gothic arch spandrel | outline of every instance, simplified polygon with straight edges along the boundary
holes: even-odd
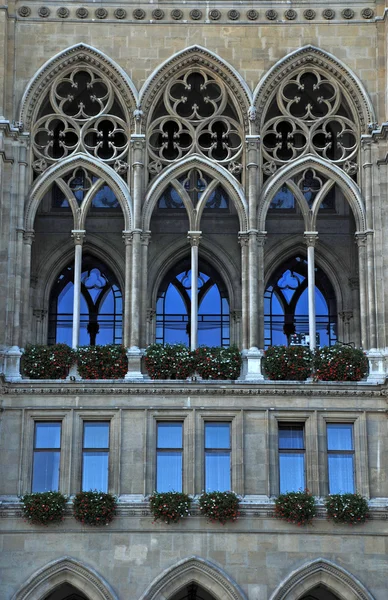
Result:
[[[247,600],[246,596],[239,586],[220,568],[209,561],[198,557],[191,557],[181,561],[174,566],[169,568],[156,579],[141,596],[139,600],[164,600],[171,597],[186,585],[192,583],[196,583],[212,595],[218,600]]]
[[[271,596],[269,600],[298,600],[305,595],[316,586],[322,584],[331,592],[338,596],[342,600],[375,600],[372,596],[360,581],[350,573],[341,567],[332,562],[325,559],[316,559],[306,564],[300,568],[294,571],[282,582]]]
[[[53,80],[61,72],[66,73],[79,66],[89,67],[101,73],[109,79],[127,111],[127,117],[131,122],[133,118],[133,112],[136,108],[138,103],[138,93],[132,81],[122,68],[105,54],[95,48],[84,43],[80,43],[63,50],[46,62],[37,72],[29,82],[22,98],[19,114],[19,120],[23,123],[25,130],[29,131],[42,98],[47,93],[47,89]]]
[[[337,82],[345,94],[358,121],[361,133],[368,133],[368,125],[376,121],[374,108],[362,82],[345,64],[330,53],[314,46],[309,45],[296,50],[280,60],[266,73],[256,88],[253,95],[253,104],[257,110],[257,118],[259,123],[274,92],[286,77],[300,69],[308,70],[312,68],[317,69]]]
[[[63,583],[70,583],[78,590],[86,595],[89,600],[118,600],[118,598],[109,585],[93,568],[87,567],[79,561],[69,557],[66,557],[56,560],[35,572],[27,581],[16,593],[11,600],[41,600]]]

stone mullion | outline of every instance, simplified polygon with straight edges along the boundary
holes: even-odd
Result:
[[[307,247],[308,278],[308,305],[309,327],[309,342],[310,350],[314,351],[316,346],[316,318],[315,295],[315,245],[318,238],[318,232],[305,232],[304,236]]]
[[[24,235],[23,223],[27,169],[26,153],[26,149],[25,145],[21,144],[18,149],[19,150],[18,171],[18,186],[16,206],[16,212],[15,219],[17,224],[16,229],[15,270],[14,274],[15,278],[13,310],[13,320],[12,345],[20,346],[22,343],[21,335],[22,317],[23,304],[22,306],[22,294],[23,284],[22,280],[23,268],[23,257]]]
[[[191,303],[190,326],[190,347],[193,352],[196,349],[198,344],[198,249],[202,232],[196,231],[189,231],[188,236],[191,246]]]
[[[265,283],[264,256],[264,248],[267,232],[257,232],[258,272],[258,343],[260,349],[264,349],[265,342],[264,337],[265,337],[264,330],[264,305]]]
[[[242,349],[248,349],[248,290],[249,286],[248,263],[248,234],[245,232],[240,232],[238,238],[241,249],[241,271],[242,293],[242,323],[241,327],[242,333]]]
[[[132,257],[131,280],[131,299],[130,314],[131,316],[129,346],[133,349],[138,349],[140,342],[139,336],[140,332],[140,286],[141,264],[141,230],[136,229],[132,231]]]
[[[364,350],[369,348],[368,330],[367,327],[367,297],[366,254],[366,234],[361,232],[355,234],[356,241],[358,248],[359,276],[360,307],[361,340],[361,345]]]
[[[363,154],[364,160],[363,164],[364,176],[364,191],[366,219],[366,253],[368,305],[368,313],[369,321],[368,325],[369,337],[369,348],[376,348],[377,344],[376,319],[376,305],[375,282],[374,251],[374,233],[373,229],[374,223],[373,214],[372,191],[372,172],[371,145],[370,141],[365,141],[363,145]]]
[[[123,231],[123,239],[125,246],[125,282],[123,312],[123,346],[128,347],[130,340],[130,330],[131,322],[130,318],[131,314],[131,283],[132,261],[132,233],[128,231]]]
[[[349,279],[349,284],[351,292],[353,312],[352,326],[349,332],[349,341],[354,343],[357,347],[361,345],[360,313],[359,304],[360,304],[359,285],[359,281],[358,277],[353,277]]]
[[[74,271],[73,315],[72,338],[72,346],[75,350],[79,345],[80,325],[80,310],[81,288],[82,260],[82,247],[85,234],[85,230],[72,230],[72,236],[74,240],[75,248]]]
[[[30,305],[31,285],[31,263],[32,245],[34,237],[34,231],[28,231],[23,233],[23,264],[22,279],[23,283],[22,296],[22,306],[21,310],[22,314],[22,323],[21,342],[22,346],[25,346],[27,342],[31,342],[31,309]],[[37,340],[38,343],[43,343],[43,340]]]
[[[140,341],[141,347],[145,347],[147,343],[147,313],[148,299],[147,295],[148,287],[148,249],[151,236],[150,232],[146,232],[141,234],[141,258],[142,262],[141,273],[141,292],[140,290],[141,299],[140,303],[141,309],[141,320]]]

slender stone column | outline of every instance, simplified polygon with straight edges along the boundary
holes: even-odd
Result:
[[[368,319],[369,343],[369,348],[375,349],[377,345],[376,316],[376,302],[375,279],[374,250],[374,232],[373,230],[374,224],[372,194],[372,165],[371,144],[370,140],[363,139],[362,143],[363,155],[363,168],[364,182],[363,189],[365,201],[366,223],[366,256],[367,278],[367,296],[368,308],[367,315]]]
[[[349,286],[351,291],[353,312],[353,316],[352,327],[350,331],[350,337],[349,341],[354,343],[357,347],[361,346],[360,321],[360,314],[359,305],[360,301],[359,286],[359,277],[350,277],[349,280]]]
[[[238,238],[239,243],[241,247],[241,274],[242,296],[242,337],[241,341],[243,350],[248,348],[248,302],[249,285],[248,262],[248,234],[245,232],[240,232]]]
[[[342,322],[342,338],[345,343],[349,343],[351,341],[350,338],[350,321],[353,317],[353,311],[349,310],[344,310],[346,311],[340,311],[338,314]]]
[[[147,295],[148,289],[148,249],[151,237],[151,232],[143,232],[141,235],[141,255],[142,265],[141,270],[140,305],[141,309],[140,314],[140,344],[142,348],[146,346],[146,340],[147,334],[146,327],[147,313],[148,299]]]
[[[123,315],[123,347],[128,347],[130,340],[130,323],[131,301],[131,282],[132,260],[132,232],[128,231],[123,231],[123,235],[122,235],[125,246],[125,287],[124,292]]]
[[[308,301],[309,323],[309,342],[310,350],[315,350],[316,344],[316,320],[315,297],[315,258],[314,254],[315,250],[315,245],[318,238],[318,232],[305,232],[304,234],[305,242],[307,246],[308,278]]]
[[[131,282],[131,308],[130,312],[131,316],[130,333],[130,348],[138,351],[140,343],[140,288],[141,266],[141,229],[136,229],[132,231],[132,259]]]
[[[360,307],[361,339],[361,345],[363,349],[369,349],[369,345],[367,325],[367,288],[366,265],[366,249],[367,237],[365,232],[356,232],[355,237],[358,248],[359,276]]]
[[[258,230],[248,230],[249,240],[249,317],[249,348],[258,348],[258,288],[258,255],[257,236]]]
[[[191,245],[191,306],[190,329],[190,347],[192,351],[196,349],[198,344],[198,249],[201,236],[201,231],[189,231],[187,236]]]
[[[35,316],[36,330],[35,339],[38,344],[43,344],[45,343],[43,338],[44,332],[43,334],[43,329],[44,321],[47,315],[47,310],[41,309],[34,309],[33,312],[34,318]]]
[[[155,341],[155,328],[156,310],[148,307],[147,312],[147,322],[146,341],[146,345],[150,344]]]
[[[72,230],[72,236],[74,240],[75,248],[74,275],[74,284],[73,307],[73,317],[72,340],[72,346],[75,350],[79,345],[80,323],[80,308],[81,286],[82,262],[82,246],[85,234],[85,230]]]
[[[18,186],[16,208],[17,214],[16,223],[16,230],[15,267],[15,274],[13,312],[13,325],[12,344],[22,346],[22,319],[23,303],[22,295],[23,283],[22,279],[23,271],[24,237],[23,221],[26,190],[27,151],[26,146],[22,143],[18,149]]]
[[[31,313],[30,303],[31,275],[31,261],[32,245],[34,238],[34,231],[25,231],[23,235],[23,285],[22,308],[22,347],[28,342],[31,341],[31,321],[30,317]],[[43,340],[37,340],[38,343],[44,343]]]
[[[257,232],[258,275],[257,274],[258,280],[257,310],[258,316],[258,344],[260,349],[264,349],[264,295],[265,291],[264,252],[264,246],[266,241],[267,231]]]

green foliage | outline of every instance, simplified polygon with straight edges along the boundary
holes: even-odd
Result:
[[[204,379],[218,379],[222,380],[231,379],[235,380],[240,376],[241,364],[242,361],[240,352],[236,346],[226,347],[212,347],[202,346],[194,351],[195,368],[199,375]]]
[[[149,500],[150,502],[150,508],[155,521],[160,520],[166,523],[177,522],[182,518],[188,517],[191,503],[191,498],[187,494],[179,492],[155,492],[151,496]]]
[[[62,522],[64,519],[64,513],[67,497],[59,492],[49,491],[48,492],[28,493],[20,497],[22,504],[22,509],[24,516],[31,524],[47,525],[54,523]]]
[[[159,344],[152,344],[145,350],[145,365],[148,373],[152,379],[185,379],[191,375],[194,371],[194,364],[192,355],[189,349],[183,344],[176,344],[172,345],[168,344],[163,345]]]
[[[311,524],[313,518],[316,514],[316,506],[315,499],[308,490],[301,490],[296,492],[289,492],[284,494],[280,494],[275,500],[275,514],[276,518],[301,526],[308,524]]]
[[[76,352],[78,368],[78,372],[83,379],[123,379],[128,370],[128,363],[125,348],[119,345],[107,345],[103,346],[98,345],[94,346],[87,346],[79,347]]]
[[[313,356],[309,348],[302,346],[271,346],[265,351],[264,366],[265,372],[269,379],[276,380],[295,380],[302,381],[311,375],[313,364]]]
[[[64,379],[67,375],[71,366],[75,363],[76,357],[75,353],[70,347],[65,344],[57,344],[53,345],[29,345],[22,356],[21,365],[23,375],[32,379]]]
[[[359,349],[339,344],[332,346],[326,346],[316,350],[314,362],[315,362],[315,377],[317,380],[330,381],[359,381],[368,373],[368,359],[361,349]]]
[[[346,523],[350,525],[365,523],[369,516],[368,511],[369,509],[367,500],[359,494],[347,493],[343,494],[333,494],[328,496],[325,500],[325,506],[328,518],[332,520],[336,523]]]
[[[73,512],[74,518],[82,523],[95,526],[108,525],[114,519],[116,512],[117,501],[116,497],[109,493],[100,492],[96,490],[87,492],[83,491],[75,495],[73,502]]]
[[[239,516],[239,498],[234,492],[228,491],[224,492],[216,491],[204,492],[199,499],[199,507],[202,514],[211,522],[219,522],[224,525],[227,521],[236,521]]]

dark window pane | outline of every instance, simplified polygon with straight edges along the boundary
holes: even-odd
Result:
[[[178,422],[166,422],[164,423],[158,423],[157,444],[157,448],[182,448],[182,423]]]
[[[221,449],[230,448],[230,423],[205,423],[205,448],[212,448],[216,449],[219,448]]]
[[[304,471],[304,455],[300,453],[279,454],[280,487],[280,493],[285,493],[289,491],[297,491],[305,488]]]
[[[304,449],[304,437],[303,426],[295,425],[296,426],[279,427],[279,449]]]
[[[215,453],[208,453],[205,457],[205,466],[206,480],[205,485],[206,491],[218,490],[219,491],[227,491],[231,489],[230,452],[219,452]]]
[[[41,422],[35,424],[35,448],[60,448],[61,422],[54,423],[50,422]]]
[[[329,494],[344,493],[354,493],[353,455],[341,454],[329,454],[328,459],[329,481]]]
[[[60,452],[54,451],[49,452],[34,452],[33,475],[32,492],[58,491],[59,487],[59,474]]]
[[[327,424],[328,450],[353,450],[353,424]]]
[[[84,425],[84,448],[109,448],[109,422],[85,422]]]
[[[82,488],[84,491],[97,490],[104,492],[108,492],[108,462],[109,452],[85,452],[83,456],[83,475]]]
[[[182,492],[182,452],[160,452],[157,456],[157,475],[156,488],[158,492],[164,492],[173,491]]]

